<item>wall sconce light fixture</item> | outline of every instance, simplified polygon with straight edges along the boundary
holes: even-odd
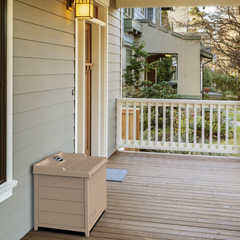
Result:
[[[93,0],[76,0],[75,3],[76,17],[79,19],[93,19]]]

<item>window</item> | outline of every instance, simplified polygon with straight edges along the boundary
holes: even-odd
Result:
[[[141,8],[141,12],[144,16],[145,14],[145,8]]]
[[[12,22],[13,18],[13,0],[1,0],[0,3],[0,69],[0,203],[12,196],[13,191],[12,189],[16,186],[18,182],[12,179],[12,115],[13,117],[12,108],[12,100],[13,92],[12,88],[13,68],[13,58],[12,54],[13,50],[13,26]]]
[[[7,63],[6,65],[7,59],[7,49],[6,45],[7,43],[7,39],[6,32],[7,34],[6,23],[6,14],[7,0],[1,0],[0,7],[0,13],[1,11],[0,20],[1,35],[0,44],[0,76],[0,184],[6,182],[6,148],[7,150],[6,141],[6,127],[7,129],[6,122],[6,107],[7,109],[6,102],[7,104],[6,97],[7,99],[6,92],[6,77]]]
[[[134,18],[134,9],[132,8],[124,8],[124,11],[125,15],[126,15],[131,18]]]

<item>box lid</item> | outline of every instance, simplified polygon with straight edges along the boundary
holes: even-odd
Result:
[[[54,175],[62,176],[77,177],[91,178],[92,175],[107,162],[107,158],[103,157],[89,157],[84,154],[72,153],[66,153],[60,152],[47,158],[33,165],[33,174]],[[59,159],[55,158],[59,157]]]

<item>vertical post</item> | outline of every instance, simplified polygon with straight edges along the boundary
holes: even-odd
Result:
[[[78,153],[85,153],[85,20],[78,20],[78,30],[76,34],[78,34],[78,49],[77,47],[78,53],[77,52],[78,60],[78,74],[77,78],[78,84],[78,90],[77,88],[78,94],[78,104],[77,102],[78,108],[78,123],[74,123],[79,125],[78,126]]]
[[[134,102],[133,113],[133,145],[137,144],[136,143],[136,102]]]
[[[150,145],[151,137],[151,106],[149,102],[148,103],[148,145]]]
[[[122,140],[122,104],[121,99],[117,99],[117,147],[121,144]]]
[[[170,129],[171,137],[171,146],[173,146],[173,120],[174,118],[173,113],[174,115],[173,110],[173,105],[171,102],[171,125]]]
[[[229,133],[228,129],[229,125],[229,106],[230,105],[226,104],[226,151],[228,148],[228,143],[229,135],[228,137]]]
[[[205,139],[205,113],[204,104],[202,104],[202,149],[204,149]]]
[[[238,150],[237,149],[236,146],[237,148],[237,106],[235,103],[234,108],[234,151]]]
[[[210,126],[210,149],[212,149],[212,144],[213,138],[212,140],[213,130],[213,111],[212,104],[210,104],[210,124],[209,122]]]
[[[101,112],[100,117],[101,115],[101,120],[100,139],[101,137],[100,146],[100,155],[103,156],[108,157],[108,10],[108,6],[103,6],[105,7],[99,7],[98,10],[98,16],[106,25],[105,27],[101,27]]]
[[[166,106],[164,102],[163,104],[163,146],[165,146],[166,138]]]
[[[156,103],[155,108],[155,146],[157,146],[158,142],[158,103]]]
[[[100,136],[101,124],[100,126],[101,118],[101,114],[100,116],[101,110],[101,63],[102,65],[101,58],[101,26],[99,25],[93,24],[92,27],[92,63],[94,63],[94,65],[92,69],[92,84],[91,89],[92,87],[91,100],[91,155],[94,156],[100,156]]]
[[[196,102],[194,105],[194,149],[196,149],[196,145],[197,133],[197,111]]]
[[[189,138],[189,106],[190,105],[186,104],[186,148],[188,148]]]
[[[178,109],[179,107],[178,112],[178,146],[180,149],[181,143],[181,103],[179,103]]]
[[[220,150],[220,143],[221,129],[221,113],[220,104],[218,104],[218,150]]]
[[[143,102],[141,102],[141,134],[140,132],[141,136],[141,145],[143,145],[143,123],[144,119],[143,112]]]
[[[129,104],[126,100],[126,145],[128,145],[129,131],[128,133],[129,127]]]

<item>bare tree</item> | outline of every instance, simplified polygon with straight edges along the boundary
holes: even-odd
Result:
[[[212,53],[217,54],[217,61],[214,66],[219,70],[219,69],[228,74],[234,83],[234,84],[240,91],[240,8],[236,6],[237,7],[216,7],[215,11],[210,13],[205,13],[204,11],[200,11],[197,7],[190,9],[190,14],[191,18],[190,25],[190,31],[197,32],[195,31],[208,33],[211,39]]]

